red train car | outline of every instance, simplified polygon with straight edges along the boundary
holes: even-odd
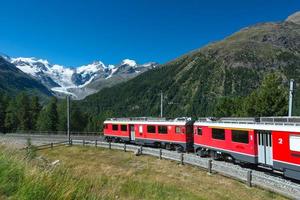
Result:
[[[188,151],[193,149],[193,123],[190,119],[184,118],[169,119],[159,118],[115,118],[111,119],[107,119],[104,123],[104,132],[105,138],[109,141],[118,141],[129,142],[142,145],[148,145],[181,151]]]
[[[127,142],[131,141],[131,134],[133,127],[126,122],[128,121],[121,121],[123,120],[116,121],[116,119],[106,119],[108,120],[104,121],[103,129],[104,135],[106,140],[112,142]]]
[[[261,118],[259,122],[240,119],[223,119],[215,121],[211,121],[199,120],[194,123],[194,147],[197,154],[202,156],[209,155],[215,158],[219,158],[232,159],[241,162],[250,163],[267,166],[274,169],[282,171],[286,177],[300,180],[300,123],[283,122],[277,123],[276,122],[263,122],[264,119],[268,121],[268,118]],[[282,120],[284,118],[277,118]]]

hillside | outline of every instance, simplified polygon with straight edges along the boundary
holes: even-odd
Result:
[[[289,79],[293,78],[300,84],[300,26],[295,18],[299,18],[299,14],[295,17],[289,17],[286,21],[275,23],[263,23],[245,28],[223,40],[206,46],[202,48],[189,53],[156,69],[147,72],[125,83],[109,88],[104,89],[98,93],[88,97],[80,103],[88,112],[102,116],[159,116],[160,97],[158,93],[162,90],[166,96],[164,109],[167,116],[210,116],[214,113],[214,108],[217,102],[224,97],[236,97],[249,95],[251,91],[258,87],[265,76],[271,72],[275,72],[281,76],[284,81],[287,89]],[[294,114],[300,114],[300,88],[297,87],[295,102],[295,110]]]
[[[8,62],[7,60],[0,56],[0,93],[6,93],[12,96],[16,95],[18,93],[23,91],[29,94],[32,94],[44,97],[51,96],[52,94],[49,90],[38,81],[28,75],[24,73],[20,70],[14,65]]]

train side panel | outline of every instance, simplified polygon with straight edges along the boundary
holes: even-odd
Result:
[[[198,126],[194,126],[194,145],[196,150],[203,149],[207,149],[215,151],[224,153],[231,156],[235,159],[245,162],[253,163],[257,163],[257,147],[256,136],[253,130],[228,129],[227,127],[226,129],[219,127]],[[203,133],[199,134],[200,130]]]
[[[156,145],[156,146],[168,144],[177,146],[181,146],[183,151],[189,150],[193,148],[192,125],[187,126],[185,125],[167,125],[169,124],[159,125],[158,125],[154,123],[152,124],[137,124],[135,125],[136,139],[137,143],[143,144]]]
[[[104,136],[109,139],[118,139],[124,141],[129,141],[130,139],[129,128],[128,124],[121,124],[105,123],[104,126]]]
[[[292,132],[273,131],[272,133],[273,137],[273,167],[276,169],[283,171],[285,176],[296,179],[300,180],[300,133]]]

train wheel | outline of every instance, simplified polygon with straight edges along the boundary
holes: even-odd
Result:
[[[225,161],[228,162],[235,163],[236,162],[234,158],[230,155],[225,155],[224,158]]]
[[[210,157],[214,160],[218,160],[220,157],[216,151],[211,150],[210,153]]]
[[[175,149],[178,153],[182,153],[183,151],[183,147],[181,145],[177,145],[176,144]]]
[[[167,143],[166,145],[165,143],[165,148],[168,150],[172,150],[172,148],[171,144]]]
[[[207,156],[207,152],[204,150],[199,148],[199,149],[196,150],[196,154],[201,157],[203,157]]]
[[[161,148],[161,143],[157,142],[155,142],[154,145],[154,147],[159,148]]]

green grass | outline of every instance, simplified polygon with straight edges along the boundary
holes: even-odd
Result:
[[[60,199],[127,199],[131,200],[146,199],[159,199],[163,200],[168,199],[176,200],[183,199],[199,200],[210,199],[237,199],[241,198],[246,199],[285,199],[284,197],[268,191],[256,188],[248,188],[243,183],[218,175],[207,175],[207,173],[199,168],[187,165],[182,166],[176,162],[165,160],[161,160],[148,156],[136,156],[131,153],[114,150],[90,147],[59,147],[52,150],[51,149],[38,152],[38,157],[33,158],[24,151],[11,150],[0,147],[0,199],[18,199],[25,200],[30,199],[34,200],[41,199],[45,200]],[[58,159],[60,164],[52,167],[51,162]]]
[[[0,190],[2,194],[6,196],[10,196],[17,192],[21,185],[23,180],[24,180],[24,166],[12,159],[7,155],[2,152],[1,151],[0,160]]]
[[[37,160],[28,160],[27,155],[18,151],[1,148],[0,157],[0,199],[33,199],[31,200],[43,199],[96,199],[92,193],[88,193],[89,187],[88,182],[71,176],[69,172],[64,167],[52,167],[43,165]]]
[[[177,162],[166,160],[162,160],[149,156],[136,156],[129,152],[124,152],[117,150],[110,150],[101,148],[87,147],[64,147],[51,150],[40,151],[40,154],[52,160],[60,160],[64,166],[72,171],[73,176],[89,181],[92,185],[92,191],[99,199],[162,199],[160,200],[169,199],[198,199],[242,199],[246,200],[271,199],[287,199],[279,195],[272,192],[253,187],[249,188],[243,183],[215,174],[211,176],[205,171],[193,166],[187,165],[181,165]]]
[[[158,182],[148,181],[138,181],[128,179],[122,186],[120,192],[121,193],[123,197],[127,198],[140,199],[142,196],[146,199],[172,199],[176,200],[185,199],[202,199],[202,198],[192,193],[189,193],[174,185],[168,186]]]

